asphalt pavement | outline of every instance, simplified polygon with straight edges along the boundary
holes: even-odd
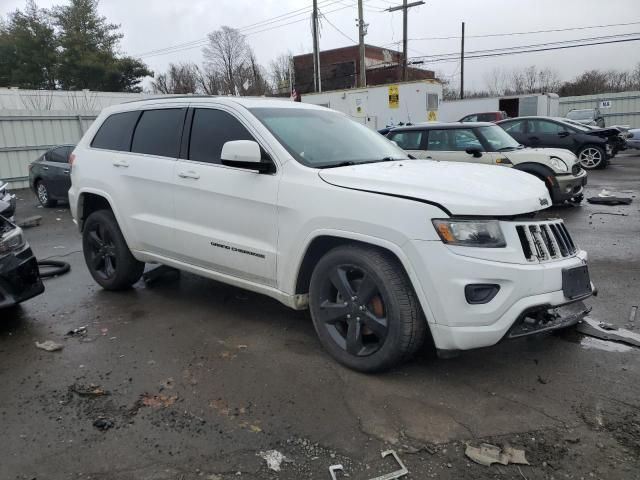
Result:
[[[399,468],[390,457],[381,459],[381,452],[393,448],[409,470],[408,479],[565,479],[640,479],[640,349],[578,334],[575,330],[511,341],[446,360],[437,360],[427,348],[413,361],[385,374],[365,375],[351,371],[332,361],[319,345],[308,312],[291,311],[273,299],[184,273],[163,275],[150,284],[141,281],[130,292],[104,292],[92,281],[82,258],[80,236],[65,205],[52,209],[38,208],[32,192],[20,191],[17,219],[42,214],[42,225],[25,231],[37,257],[62,259],[72,264],[70,274],[46,280],[46,292],[15,310],[0,311],[0,479],[114,479],[330,479],[329,465],[342,464],[349,478],[338,472],[337,478],[371,479]],[[635,198],[630,206],[591,205],[555,207],[548,214],[564,218],[576,242],[588,251],[591,276],[600,293],[589,301],[592,319],[631,329],[639,324],[640,286],[640,155],[621,154],[607,170],[590,172],[586,197],[606,191]],[[485,443],[522,449],[530,465],[479,465],[465,457],[465,446]],[[58,352],[46,352],[35,347],[35,341],[53,340],[65,346]],[[272,450],[284,455],[279,472],[269,468],[264,457],[279,458]],[[86,327],[86,334],[65,335],[78,327]]]

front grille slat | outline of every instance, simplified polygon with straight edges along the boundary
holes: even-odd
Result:
[[[546,262],[569,257],[573,255],[577,252],[577,248],[564,224],[562,220],[548,220],[550,221],[523,223],[519,223],[515,226],[525,259],[531,262]]]

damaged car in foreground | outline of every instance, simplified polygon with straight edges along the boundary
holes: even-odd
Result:
[[[18,227],[4,217],[0,215],[0,308],[13,306],[40,294],[45,290],[40,277],[37,261],[23,235],[22,229]]]
[[[380,371],[412,357],[430,336],[440,354],[494,345],[502,340],[575,325],[588,311],[581,301],[593,294],[585,252],[578,247],[561,219],[549,218],[543,210],[552,203],[544,184],[528,173],[492,166],[412,159],[391,141],[340,113],[322,107],[278,100],[231,97],[177,97],[120,104],[103,110],[74,150],[70,196],[71,212],[82,233],[85,261],[94,280],[108,291],[129,288],[141,278],[145,262],[159,263],[267,295],[294,309],[308,309],[322,346],[338,361],[358,371]]]

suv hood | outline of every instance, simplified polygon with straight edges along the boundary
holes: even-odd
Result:
[[[319,171],[319,176],[327,183],[341,187],[397,196],[414,198],[441,205],[453,215],[510,216],[538,211],[552,205],[544,183],[530,174],[498,166],[424,160],[403,160],[324,169]]]

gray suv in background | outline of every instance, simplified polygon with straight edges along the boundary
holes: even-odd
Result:
[[[581,123],[585,125],[597,127],[601,128],[605,128],[605,123],[604,118],[598,108],[593,108],[591,109],[575,109],[571,110],[567,113],[566,118]]]
[[[68,201],[68,191],[71,186],[70,169],[69,158],[76,145],[60,145],[49,150],[29,165],[29,180],[30,186],[41,204],[45,207],[54,207],[59,200]]]

